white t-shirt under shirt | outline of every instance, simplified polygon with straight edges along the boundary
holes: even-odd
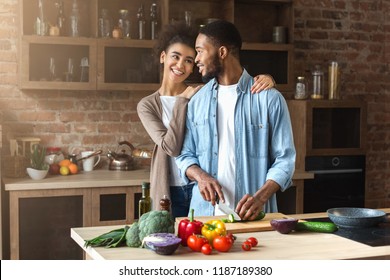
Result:
[[[168,129],[169,128],[169,124],[173,114],[173,109],[176,101],[176,97],[174,96],[160,96],[160,98],[162,105],[162,118],[164,126]],[[185,183],[179,174],[177,164],[176,166],[175,158],[171,157],[169,157],[169,161],[171,173],[170,178],[170,186],[181,186],[185,185]]]
[[[225,202],[230,208],[235,209],[234,205],[235,197],[235,145],[234,122],[234,113],[237,100],[237,91],[236,93],[237,84],[225,86],[219,84],[218,95],[218,110],[217,114],[218,130],[218,145],[219,149],[218,154],[218,166],[217,181],[221,184],[225,199]],[[219,212],[217,207],[214,215],[223,215],[224,213]]]

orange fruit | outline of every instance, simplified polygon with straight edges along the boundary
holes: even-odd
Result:
[[[61,166],[60,169],[60,174],[65,176],[68,175],[69,175],[70,171],[68,166]]]
[[[72,163],[69,159],[66,159],[62,160],[58,163],[61,167],[64,166],[68,166]]]
[[[70,163],[68,167],[71,174],[77,174],[78,172],[78,168],[77,164],[73,163]]]

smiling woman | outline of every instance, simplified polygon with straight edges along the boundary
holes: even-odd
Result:
[[[142,99],[139,103],[137,107],[138,114],[145,128],[155,145],[152,157],[151,175],[150,180],[152,201],[157,202],[165,195],[169,197],[172,203],[172,213],[173,217],[182,216],[187,216],[191,197],[192,185],[187,185],[181,180],[175,163],[173,159],[179,154],[182,144],[185,126],[185,120],[187,105],[190,99],[201,86],[188,86],[185,81],[193,71],[195,56],[194,44],[195,44],[196,31],[183,24],[173,24],[166,27],[160,35],[159,40],[155,48],[156,55],[163,69],[163,75],[162,82],[159,89],[154,93]],[[153,208],[157,209],[159,203],[154,203]],[[171,195],[172,191],[176,195]]]

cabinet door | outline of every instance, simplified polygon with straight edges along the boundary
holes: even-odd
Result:
[[[96,41],[92,38],[96,37],[97,31],[97,0],[76,1],[79,13],[79,37],[70,37],[70,17],[72,9],[73,0],[63,0],[64,24],[58,37],[49,31],[51,26],[58,26],[57,16],[58,12],[57,4],[61,1],[22,0],[20,3],[19,13],[21,36],[20,41],[21,49],[19,58],[19,62],[21,73],[19,83],[21,89],[51,89],[74,90],[92,90],[96,89]],[[42,6],[38,5],[42,2]]]
[[[104,39],[98,39],[98,90],[147,90],[151,92],[158,89],[160,80],[160,75],[158,59],[153,54],[152,50],[154,43],[152,40]]]
[[[133,223],[135,219],[138,219],[138,203],[141,193],[141,186],[131,186],[127,187],[118,187],[96,188],[92,190],[92,226],[112,225],[129,224]]]
[[[70,236],[70,228],[77,227],[90,226],[90,191],[81,189],[66,189],[62,190],[44,190],[22,191],[10,191],[10,245],[11,259],[38,259],[43,260],[56,259],[60,260],[67,259],[83,259],[83,251],[76,245]]]
[[[21,73],[20,78],[20,88],[25,89],[53,89],[76,90],[91,90],[96,89],[96,41],[92,39],[82,38],[77,39],[64,37],[53,39],[49,37],[43,37],[33,35],[29,36],[24,36],[21,43],[20,62]]]

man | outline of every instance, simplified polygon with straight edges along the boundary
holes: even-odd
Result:
[[[196,181],[190,207],[194,209],[196,216],[224,214],[214,207],[217,197],[237,212],[243,220],[254,220],[261,210],[268,212],[277,212],[275,193],[280,189],[284,191],[290,186],[295,164],[295,151],[289,114],[284,97],[274,88],[255,95],[249,92],[254,80],[240,64],[239,54],[242,43],[240,35],[234,24],[220,20],[209,24],[202,28],[196,40],[195,48],[197,52],[195,61],[204,80],[211,80],[189,101],[186,122],[187,129],[181,155],[175,159],[185,181]]]

